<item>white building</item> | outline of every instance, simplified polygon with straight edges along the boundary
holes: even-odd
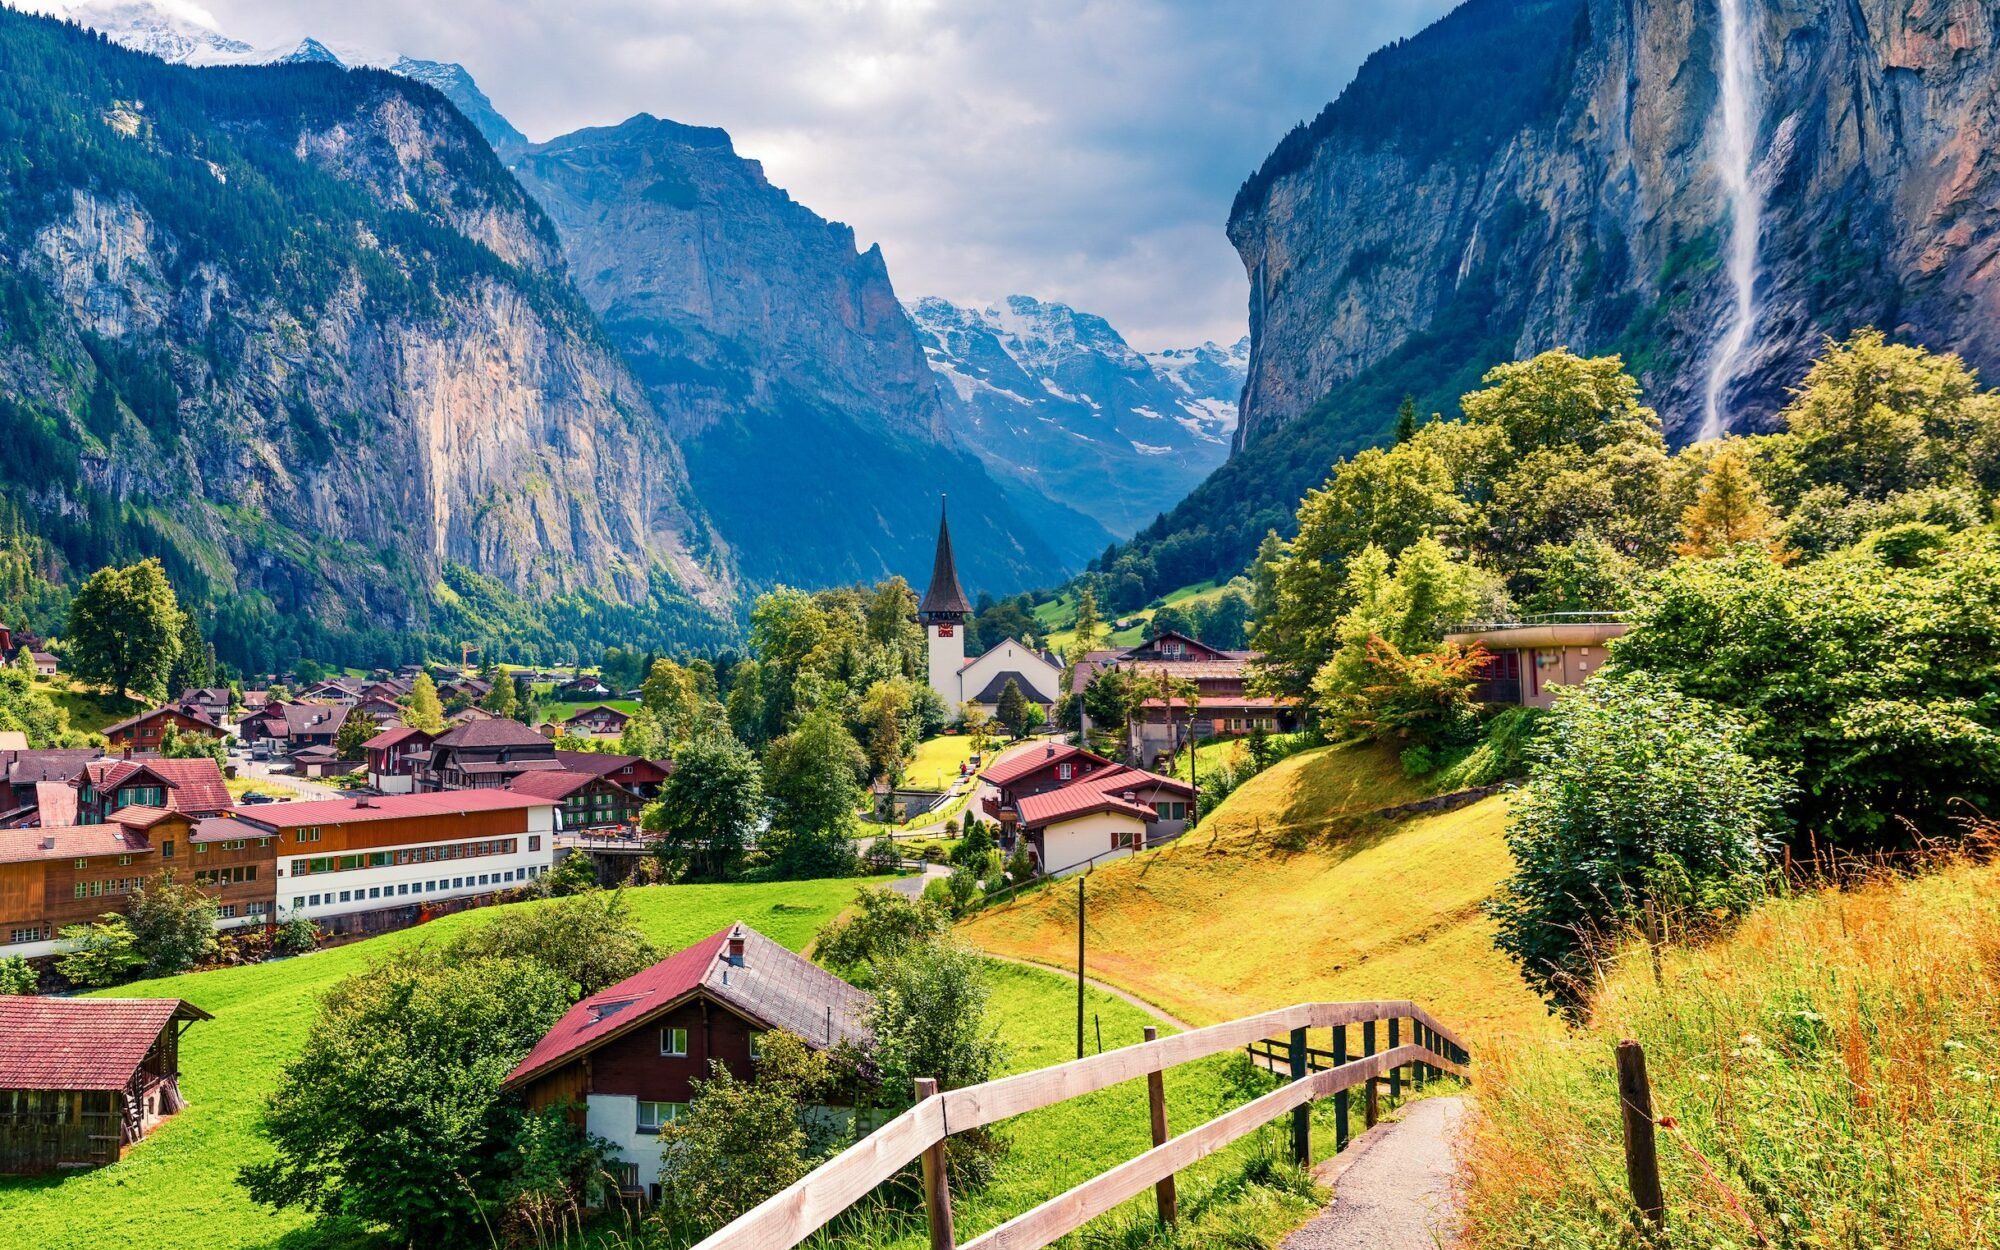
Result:
[[[1062,694],[1063,666],[1054,656],[1011,638],[969,661],[965,657],[964,632],[974,613],[956,574],[947,520],[942,510],[931,581],[919,605],[918,618],[926,629],[929,685],[954,715],[968,702],[992,716],[1008,681],[1014,681],[1028,700],[1050,709]]]

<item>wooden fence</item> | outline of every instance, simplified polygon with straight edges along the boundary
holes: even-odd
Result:
[[[1338,1095],[1344,1145],[1345,1090],[1410,1071],[1414,1080],[1439,1072],[1463,1076],[1471,1057],[1462,1040],[1411,1001],[1388,1001],[1302,1004],[1135,1045],[962,1089],[936,1092],[934,1082],[918,1081],[918,1103],[802,1179],[699,1243],[695,1250],[791,1250],[881,1184],[921,1158],[933,1250],[955,1250],[942,1144],[947,1137],[1225,1051],[1258,1047],[1281,1035],[1290,1082],[1173,1138],[1165,1139],[1165,1118],[1157,1081],[1150,1081],[1156,1146],[967,1242],[964,1250],[1037,1250],[1151,1187],[1159,1193],[1163,1218],[1172,1218],[1171,1180],[1177,1172],[1291,1111],[1294,1156],[1304,1163],[1310,1156],[1308,1105],[1315,1099]],[[1346,1054],[1348,1027],[1361,1025],[1366,1053],[1350,1058]],[[1331,1050],[1308,1047],[1309,1030],[1330,1029]],[[1388,1048],[1375,1051],[1378,1023],[1387,1023]]]

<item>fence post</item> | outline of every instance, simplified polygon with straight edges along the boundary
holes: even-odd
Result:
[[[1389,1076],[1391,1101],[1399,1100],[1402,1092],[1402,1078],[1401,1067],[1391,1069]],[[1388,1048],[1394,1050],[1400,1043],[1400,1019],[1391,1017],[1387,1022],[1388,1036]]]
[[[1370,1076],[1365,1084],[1364,1111],[1364,1127],[1371,1129],[1376,1126],[1379,1118],[1378,1091],[1378,1080]],[[1376,1021],[1370,1020],[1363,1023],[1363,1051],[1364,1057],[1376,1054]]]
[[[946,1168],[945,1142],[941,1140],[927,1148],[922,1157],[921,1172],[928,1218],[931,1250],[955,1250],[955,1236]],[[915,1078],[915,1098],[919,1104],[938,1093],[938,1083],[932,1078]]]
[[[1292,1150],[1295,1164],[1309,1168],[1311,1161],[1310,1138],[1310,1101],[1292,1109]],[[1305,1027],[1293,1028],[1290,1037],[1290,1068],[1293,1081],[1304,1080],[1309,1074]]]
[[[1349,1139],[1349,1120],[1350,1094],[1345,1088],[1335,1094],[1336,1152],[1344,1149]],[[1335,1067],[1343,1065],[1348,1061],[1347,1048],[1347,1025],[1341,1024],[1332,1027],[1332,1041]]]
[[[1643,1049],[1638,1042],[1628,1039],[1619,1042],[1616,1049],[1617,1085],[1620,1099],[1628,1186],[1635,1205],[1657,1227],[1665,1225],[1665,1208],[1659,1173],[1652,1099]]]
[[[1148,1073],[1147,1082],[1150,1111],[1152,1144],[1157,1147],[1168,1140],[1168,1127],[1162,1071],[1156,1069]],[[1176,1178],[1170,1173],[1155,1184],[1155,1193],[1159,1219],[1163,1225],[1172,1226],[1177,1220]],[[1157,1026],[1147,1025],[1143,1030],[1144,1041],[1151,1042],[1158,1038]]]
[[[1428,1075],[1428,1065],[1421,1060],[1412,1065],[1412,1080],[1416,1089],[1421,1092],[1426,1086]],[[1428,1049],[1429,1045],[1429,1029],[1422,1022],[1413,1020],[1413,1042]]]

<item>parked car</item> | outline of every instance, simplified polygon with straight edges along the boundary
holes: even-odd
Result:
[[[255,805],[272,803],[278,801],[275,796],[257,791],[247,791],[238,802],[243,805]]]

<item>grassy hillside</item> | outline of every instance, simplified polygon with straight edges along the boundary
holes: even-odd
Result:
[[[284,1243],[296,1250],[330,1242],[301,1229],[308,1221],[295,1211],[274,1212],[255,1206],[234,1179],[240,1166],[268,1155],[255,1123],[285,1064],[300,1051],[319,999],[334,983],[393,952],[485,922],[496,913],[489,909],[443,918],[426,926],[299,958],[117,987],[110,996],[184,996],[217,1017],[189,1028],[183,1045],[183,1091],[192,1105],[114,1166],[66,1176],[0,1180],[0,1245],[56,1250],[219,1250]],[[789,947],[802,948],[819,926],[850,902],[857,882],[840,880],[802,883],[655,887],[628,891],[635,917],[657,944],[677,950],[739,918]]]
[[[1307,999],[1414,998],[1479,1037],[1551,1031],[1545,1010],[1496,949],[1480,904],[1511,866],[1502,838],[1506,800],[1496,797],[1458,811],[1382,825],[1361,818],[1370,811],[1423,796],[1420,784],[1403,777],[1387,751],[1338,745],[1294,756],[1247,783],[1194,831],[1164,848],[1100,868],[1088,877],[1090,972],[1186,1019],[1204,1024]],[[1059,965],[1070,962],[1075,942],[1074,893],[1057,887],[984,911],[965,926],[968,937],[993,951]]]
[[[1992,1247],[2000,1244],[2000,1012],[2000,868],[1959,866],[1926,877],[1770,902],[1723,942],[1667,953],[1658,987],[1642,950],[1612,973],[1586,1030],[1481,1060],[1480,1095],[1485,1115],[1471,1151],[1471,1247],[1549,1250],[1632,1244],[1624,1185],[1612,1048],[1623,1037],[1645,1045],[1657,1112],[1675,1123],[1661,1130],[1660,1158],[1674,1244],[1693,1246]]]
[[[1054,598],[1037,604],[1033,614],[1038,626],[1046,634],[1046,645],[1061,655],[1073,639],[1073,631],[1069,626],[1073,623],[1077,605],[1074,593],[1066,592]],[[1211,580],[1198,582],[1167,592],[1162,598],[1164,605],[1185,610],[1197,604],[1206,604],[1220,598],[1226,590],[1226,583]],[[1157,609],[1150,607],[1123,614],[1114,614],[1100,607],[1109,620],[1130,622],[1127,628],[1106,634],[1110,646],[1130,646],[1145,640],[1148,625]]]

